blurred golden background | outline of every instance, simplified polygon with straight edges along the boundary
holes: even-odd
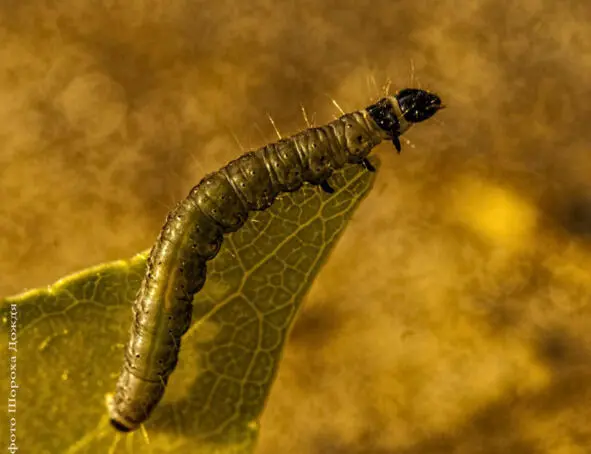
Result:
[[[255,1],[73,0],[0,0],[0,296],[7,296],[32,287],[50,284],[61,276],[93,264],[130,256],[152,245],[167,212],[205,173],[216,169],[245,150],[276,139],[266,114],[270,113],[283,135],[305,128],[300,105],[321,124],[337,113],[332,97],[347,111],[363,108],[383,94],[382,87],[391,79],[392,90],[418,85],[439,93],[448,107],[433,120],[412,129],[399,157],[389,144],[377,148],[383,164],[373,192],[362,205],[312,289],[294,330],[262,421],[259,453],[368,454],[495,453],[583,454],[591,451],[591,130],[591,5],[587,0],[461,1],[416,2],[332,0]]]

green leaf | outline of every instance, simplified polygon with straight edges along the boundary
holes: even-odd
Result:
[[[179,363],[170,380],[164,398],[144,427],[130,434],[120,435],[109,425],[105,402],[107,393],[113,392],[120,369],[131,317],[131,304],[142,279],[147,251],[130,259],[104,264],[67,277],[44,289],[38,289],[1,301],[2,320],[1,347],[0,366],[5,371],[12,367],[16,413],[1,413],[14,418],[17,452],[54,453],[140,452],[249,453],[254,451],[259,428],[258,423],[279,364],[284,343],[305,294],[360,200],[367,194],[375,177],[360,166],[348,166],[330,180],[336,192],[330,196],[308,185],[295,193],[283,196],[269,210],[256,214],[240,231],[227,237],[220,253],[209,265],[207,284],[194,300],[193,325],[183,339]],[[11,392],[10,373],[0,375],[2,389]],[[16,336],[16,352],[10,349],[11,334]],[[2,423],[3,431],[10,427],[10,420]]]

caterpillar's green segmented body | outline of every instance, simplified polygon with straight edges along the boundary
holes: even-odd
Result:
[[[267,209],[280,193],[296,191],[306,182],[331,190],[326,181],[334,171],[349,163],[364,164],[372,170],[366,158],[372,149],[384,140],[391,140],[400,152],[399,136],[413,124],[430,118],[442,105],[438,96],[423,90],[405,89],[362,110],[347,114],[323,126],[312,128],[245,154],[216,172],[206,176],[170,213],[147,261],[147,270],[133,307],[134,318],[125,352],[125,360],[115,393],[109,404],[112,424],[121,431],[132,431],[148,417],[163,395],[167,381],[177,363],[181,340],[191,323],[193,297],[203,287],[206,277],[206,262],[216,257],[225,234],[236,231],[246,222],[249,212]]]

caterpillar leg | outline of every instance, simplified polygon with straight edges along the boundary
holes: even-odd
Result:
[[[401,151],[401,144],[399,139],[398,136],[396,136],[392,138],[392,141],[398,153],[402,152]]]
[[[375,172],[376,170],[376,169],[366,157],[364,160],[363,158],[362,164],[365,169],[371,172]]]
[[[328,180],[325,180],[320,183],[320,185],[321,189],[326,193],[330,194],[334,193],[334,187],[333,189],[327,181]]]

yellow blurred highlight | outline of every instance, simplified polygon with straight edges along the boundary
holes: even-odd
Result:
[[[516,194],[509,190],[480,179],[469,177],[463,177],[456,182],[451,207],[451,216],[467,226],[484,239],[496,246],[516,252],[524,248],[528,243],[536,226],[537,214],[534,208]]]

